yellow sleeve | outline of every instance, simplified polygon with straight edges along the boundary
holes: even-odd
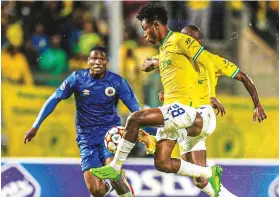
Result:
[[[180,39],[177,40],[178,51],[177,52],[185,55],[194,62],[197,62],[198,64],[203,66],[207,72],[207,76],[209,88],[209,92],[210,98],[212,97],[216,97],[215,88],[215,71],[214,64],[206,53],[203,53],[204,47],[199,44],[195,39],[189,36],[182,34]]]
[[[181,53],[187,56],[187,57],[195,62],[196,60],[204,49],[204,47],[199,44],[195,39],[187,35],[183,34],[180,34],[177,36],[176,43],[178,47],[177,49],[177,53]]]
[[[229,77],[234,78],[236,75],[240,70],[236,65],[226,59],[221,57],[217,55],[211,55],[211,60],[215,63],[213,64],[217,64],[218,68],[218,74],[220,75],[224,75]]]
[[[222,58],[223,60],[221,65],[223,66],[220,67],[221,71],[222,74],[232,78],[234,78],[240,70],[236,65],[223,58]]]

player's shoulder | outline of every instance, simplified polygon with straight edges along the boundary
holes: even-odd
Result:
[[[109,71],[107,71],[107,75],[109,76],[107,76],[109,80],[113,82],[120,83],[124,78],[121,76],[113,72]]]
[[[173,36],[175,40],[178,40],[185,39],[183,40],[188,39],[193,39],[193,40],[195,39],[190,36],[186,34],[184,34],[180,32],[174,32],[174,36]]]
[[[82,69],[74,71],[70,74],[70,78],[71,78],[76,81],[77,80],[84,79],[88,76],[89,68],[85,69]]]
[[[77,76],[84,76],[88,74],[89,70],[89,68],[85,68],[87,69],[82,69],[74,71],[73,74]]]
[[[192,37],[188,35],[178,32],[174,32],[173,41],[175,44],[180,45],[182,44],[180,43],[185,43],[185,45],[189,46],[193,46],[191,45],[198,42]]]

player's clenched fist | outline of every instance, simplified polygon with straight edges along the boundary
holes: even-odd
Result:
[[[38,128],[31,128],[28,132],[27,130],[24,140],[25,145],[27,143],[25,142],[30,142],[31,141],[33,137],[35,137],[38,130]]]

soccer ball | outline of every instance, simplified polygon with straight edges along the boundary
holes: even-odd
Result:
[[[117,127],[113,127],[109,130],[107,132],[105,136],[104,141],[106,147],[110,152],[115,153],[118,145],[120,141],[121,140],[124,133],[124,127],[118,126]]]

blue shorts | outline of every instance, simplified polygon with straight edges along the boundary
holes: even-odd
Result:
[[[109,151],[108,150],[105,146],[104,141],[104,135],[81,134],[80,134],[77,136],[77,140],[78,146],[80,150],[81,164],[82,172],[83,172],[91,168],[101,167],[105,164],[105,160],[108,158],[114,157],[114,154]]]

